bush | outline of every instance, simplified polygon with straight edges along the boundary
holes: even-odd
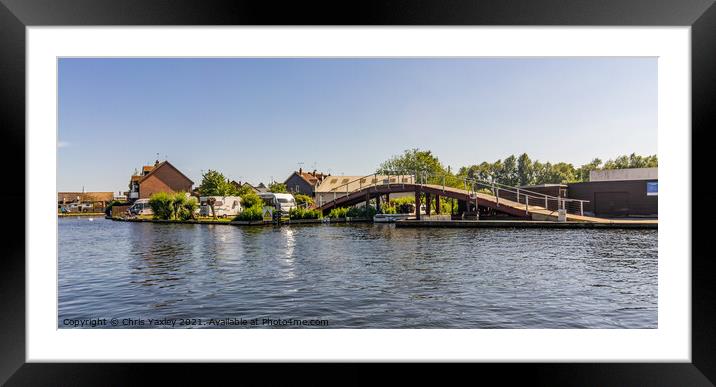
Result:
[[[169,220],[174,218],[174,212],[173,199],[171,194],[164,192],[159,192],[154,194],[150,196],[149,204],[153,212],[155,219],[160,219]]]
[[[414,197],[400,197],[402,198],[390,199],[390,203],[394,208],[396,212],[402,214],[413,213],[415,208],[415,201]]]
[[[384,205],[382,206],[381,207],[381,212],[384,214],[396,214],[397,212],[396,207],[394,206],[388,205]]]
[[[348,208],[335,208],[330,211],[329,216],[331,218],[345,218],[348,211]]]
[[[241,203],[244,208],[250,208],[256,206],[263,206],[263,201],[259,195],[253,192],[248,192],[241,196],[240,195],[241,201]]]
[[[295,202],[296,200],[297,205],[302,205],[313,206],[314,202],[313,198],[307,195],[301,194],[294,194]]]
[[[171,220],[186,220],[194,218],[194,212],[197,208],[197,204],[195,198],[187,198],[186,193],[182,192],[178,192],[172,194],[164,192],[159,192],[154,194],[150,197],[149,204],[154,214],[154,219]]]
[[[368,206],[370,207],[352,207],[346,212],[346,217],[357,218],[372,218],[376,213],[375,208]]]
[[[245,207],[239,215],[234,218],[234,220],[243,221],[258,221],[263,219],[263,207],[261,203],[259,203],[249,207]]]
[[[179,219],[182,220],[194,219],[195,217],[194,215],[196,210],[198,209],[198,204],[196,198],[192,197],[188,198],[185,197],[184,201],[181,205],[177,214]]]
[[[309,210],[302,208],[298,207],[290,210],[289,215],[290,219],[294,220],[305,219],[318,219],[322,218],[322,213],[318,210]]]

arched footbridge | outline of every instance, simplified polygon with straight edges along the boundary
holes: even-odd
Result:
[[[426,176],[406,178],[402,175],[368,175],[343,184],[323,193],[315,205],[325,215],[335,208],[351,206],[374,199],[379,207],[381,202],[389,200],[390,194],[411,192],[415,194],[416,208],[420,208],[421,204],[426,204],[426,215],[431,216],[431,202],[435,201],[435,213],[440,214],[440,199],[456,199],[463,213],[474,213],[477,208],[484,209],[518,218],[540,220],[556,220],[558,216],[558,209],[565,209],[567,220],[601,222],[603,219],[584,216],[584,205],[586,201],[553,196],[516,187],[475,179],[463,179],[464,189],[438,184],[429,184],[441,179],[430,179]],[[417,210],[416,218],[420,219],[421,215]]]

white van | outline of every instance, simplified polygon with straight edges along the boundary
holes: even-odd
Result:
[[[287,214],[292,209],[297,207],[295,200],[292,194],[284,193],[275,193],[268,192],[264,193],[259,193],[259,196],[263,199],[267,206],[273,206],[276,210],[280,210],[282,213]]]
[[[200,201],[199,215],[202,216],[208,217],[213,215],[208,202],[211,197],[215,200],[214,205],[214,209],[217,217],[233,217],[237,215],[242,211],[241,200],[239,196],[201,196]]]
[[[153,212],[149,204],[149,199],[138,199],[130,206],[128,210],[131,215],[153,215]]]

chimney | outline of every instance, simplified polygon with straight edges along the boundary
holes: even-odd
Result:
[[[159,160],[157,160],[159,159],[155,160],[155,162],[154,166],[157,166],[159,164]]]
[[[315,176],[317,171],[318,170],[314,169],[312,174]]]
[[[299,173],[301,176],[302,172],[302,168],[299,168]]]

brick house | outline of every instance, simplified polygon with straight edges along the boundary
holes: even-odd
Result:
[[[179,192],[192,192],[193,182],[188,177],[167,161],[160,162],[157,160],[153,166],[143,166],[141,174],[131,176],[129,186],[129,193],[128,198],[132,200],[148,198],[153,194],[159,192],[166,192],[170,193]]]
[[[306,172],[301,169],[292,173],[284,182],[288,191],[292,193],[299,193],[311,196],[314,196],[315,192],[315,187],[322,182],[329,174],[317,173],[315,169],[313,172]]]

